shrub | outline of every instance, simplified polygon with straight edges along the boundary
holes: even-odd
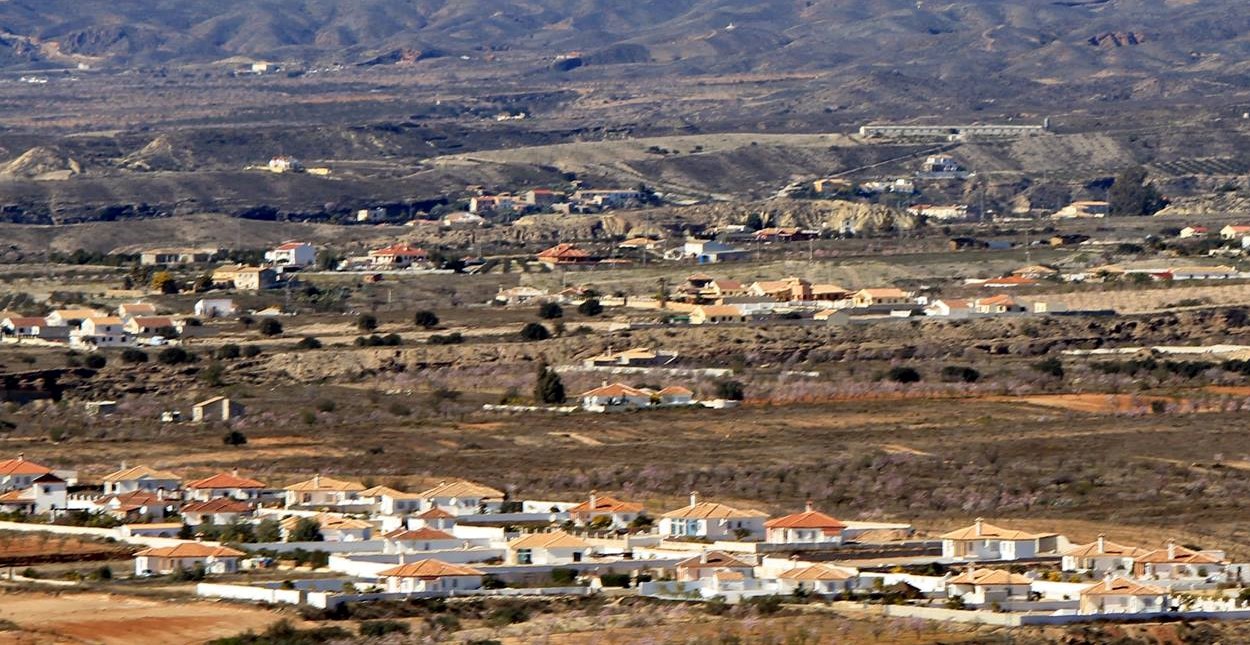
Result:
[[[120,358],[123,363],[132,364],[146,363],[148,360],[148,355],[144,352],[138,349],[132,348],[127,348],[120,353]]]
[[[269,337],[277,336],[283,334],[283,327],[280,321],[272,317],[268,317],[261,321],[258,329],[262,335]]]
[[[948,365],[943,368],[941,373],[941,377],[944,382],[955,382],[974,383],[978,381],[981,375],[978,371],[971,367],[963,366]]]
[[[890,369],[886,375],[887,379],[894,382],[906,384],[918,382],[922,380],[920,373],[912,367],[897,366]]]
[[[241,352],[239,346],[236,344],[227,344],[218,348],[215,353],[215,357],[219,359],[234,359],[239,357]]]
[[[86,357],[85,362],[86,367],[93,369],[103,369],[107,364],[107,360],[104,356],[97,354],[92,354]]]
[[[534,399],[539,402],[547,404],[560,404],[566,401],[566,392],[560,376],[544,363],[539,366],[538,375],[534,391]]]
[[[315,424],[317,419],[316,413],[310,410],[305,410],[300,413],[300,418],[303,424],[306,425],[311,426]]]
[[[426,342],[433,345],[440,345],[461,344],[465,341],[463,335],[459,332],[453,332],[446,335],[431,335]]]
[[[741,401],[745,399],[745,388],[743,384],[737,381],[722,381],[717,383],[716,390],[718,398],[736,401]]]
[[[393,402],[388,407],[388,412],[396,416],[409,416],[411,413],[411,409],[402,403],[398,402]]]
[[[248,358],[252,358],[260,355],[262,351],[258,346],[252,345],[246,345],[241,349],[241,353],[243,357]]]
[[[1057,378],[1063,378],[1065,373],[1062,363],[1059,359],[1051,357],[1043,360],[1033,365],[1033,369],[1043,374]]]
[[[577,577],[578,573],[576,569],[558,567],[551,570],[551,576],[552,580],[556,585],[567,586],[573,584]]]
[[[529,619],[529,615],[522,603],[514,601],[509,601],[495,608],[487,618],[487,624],[492,627],[503,627],[512,624],[522,623]]]
[[[552,319],[561,318],[563,315],[563,311],[559,304],[552,302],[545,302],[539,305],[538,313],[539,317],[545,319]]]
[[[318,411],[327,413],[332,412],[336,409],[337,405],[335,401],[328,399],[321,399],[316,404],[316,408]]]
[[[319,349],[322,347],[322,343],[318,339],[311,337],[303,337],[296,345],[296,349],[309,350]]]
[[[359,634],[363,637],[381,637],[392,633],[401,634],[408,634],[410,631],[409,625],[405,623],[393,620],[372,620],[362,622],[359,627]]]
[[[167,365],[174,365],[191,362],[192,358],[191,354],[181,347],[177,346],[172,346],[164,349],[159,352],[157,358],[158,362]]]
[[[320,530],[320,524],[316,519],[308,517],[304,517],[299,519],[289,532],[287,539],[288,542],[319,542],[324,540]]]
[[[551,335],[550,331],[542,324],[535,322],[530,322],[523,327],[520,333],[522,339],[528,341],[540,341],[549,339]]]
[[[210,386],[215,387],[222,385],[222,378],[224,370],[220,363],[214,362],[204,368],[200,374],[201,381]]]
[[[440,321],[438,317],[434,312],[427,310],[424,310],[414,313],[414,323],[419,327],[429,329],[437,326]]]
[[[223,436],[223,444],[236,447],[247,444],[247,437],[241,432],[237,430],[232,430]]]
[[[356,325],[359,330],[366,332],[371,332],[378,328],[378,318],[372,314],[362,313],[357,317]]]
[[[578,312],[585,316],[599,316],[603,311],[603,307],[598,299],[587,299],[578,306]]]

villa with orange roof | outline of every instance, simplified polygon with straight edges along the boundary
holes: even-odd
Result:
[[[418,494],[404,492],[385,486],[376,486],[358,493],[358,503],[373,505],[375,512],[385,515],[399,515],[419,511],[421,507],[421,499]]]
[[[11,512],[18,512],[30,514],[43,514],[66,508],[68,503],[67,482],[51,472],[48,472],[34,477],[26,487],[13,489],[0,494],[0,509]]]
[[[600,412],[643,408],[652,406],[652,396],[650,392],[620,383],[611,383],[583,392],[579,397],[582,408],[587,411]]]
[[[257,480],[241,477],[235,471],[231,473],[220,473],[207,478],[191,482],[185,486],[187,498],[193,501],[208,501],[221,496],[244,501],[251,501],[259,499],[266,488],[265,484]]]
[[[776,576],[781,590],[786,593],[793,593],[800,589],[807,592],[819,595],[832,595],[842,593],[853,589],[858,578],[857,572],[830,565],[819,563],[808,566],[797,567],[783,572]]]
[[[180,488],[182,481],[180,476],[171,472],[158,470],[144,465],[128,467],[124,463],[121,469],[103,476],[104,494],[119,494],[140,491],[152,493],[162,490],[172,493]]]
[[[592,264],[597,260],[591,254],[570,243],[560,243],[539,253],[536,260],[549,267],[587,264]]]
[[[364,486],[357,482],[342,480],[316,474],[313,478],[285,487],[285,505],[287,509],[297,506],[334,506],[358,502],[361,492],[365,490]]]
[[[643,513],[643,505],[639,503],[625,502],[609,496],[599,495],[597,491],[591,491],[588,500],[570,508],[566,511],[575,525],[581,527],[591,525],[615,529],[626,528]]]
[[[1061,537],[1052,533],[1035,534],[1024,531],[1003,528],[989,524],[979,517],[973,525],[941,535],[943,558],[970,561],[1003,560],[1012,560],[1033,558],[1041,553],[1056,552],[1061,546]]]
[[[1134,559],[1133,570],[1134,577],[1161,580],[1173,580],[1203,578],[1208,579],[1222,575],[1228,563],[1222,551],[1195,551],[1176,544],[1175,540],[1169,540],[1165,548],[1155,550],[1139,555]]]
[[[1117,544],[1106,540],[1105,536],[1100,534],[1096,540],[1088,544],[1074,545],[1062,552],[1062,570],[1067,571],[1076,571],[1089,572],[1099,575],[1121,571],[1132,571],[1135,559],[1149,553],[1145,549]]]
[[[332,513],[319,513],[312,518],[319,524],[322,540],[326,542],[357,542],[371,540],[375,527],[373,523]],[[300,521],[308,518],[299,516],[291,516],[279,521],[284,539],[289,539],[289,535],[294,531]]]
[[[455,481],[451,482],[441,482],[439,485],[418,494],[422,510],[442,509],[453,515],[477,514],[482,510],[497,511],[505,496],[503,492],[490,487],[467,481]]]
[[[1031,592],[1032,579],[1006,570],[986,569],[970,569],[946,581],[947,598],[962,598],[965,603],[978,606],[993,603],[1000,603],[1011,600],[1027,600]]]
[[[1121,577],[1109,577],[1104,580],[1081,591],[1080,598],[1079,613],[1085,615],[1149,613],[1167,611],[1169,594],[1166,588],[1138,582]]]
[[[52,469],[26,459],[24,454],[19,454],[16,459],[0,461],[0,491],[19,489],[24,489],[30,486],[35,479],[43,475],[52,474]]]
[[[243,518],[251,515],[254,509],[251,504],[226,497],[220,497],[208,501],[198,502],[192,502],[182,507],[181,514],[185,523],[194,526],[206,524],[222,526],[232,524]]]
[[[434,507],[420,513],[408,521],[409,528],[432,528],[445,531],[450,531],[456,526],[456,516],[438,507]]]
[[[179,570],[189,571],[201,565],[207,574],[226,574],[238,572],[239,562],[247,554],[230,548],[191,542],[185,542],[176,546],[146,549],[135,554],[135,572],[136,576],[167,575]]]
[[[402,593],[465,590],[477,589],[481,587],[484,574],[479,570],[463,565],[451,564],[434,559],[426,559],[411,563],[404,564],[401,557],[401,565],[379,572],[379,577],[385,581],[386,588],[389,593]]]
[[[661,516],[659,524],[659,533],[668,538],[700,538],[712,540],[758,540],[763,538],[765,533],[764,524],[768,515],[759,511],[737,509],[724,504],[701,501],[697,492],[691,492],[689,505],[666,513]]]
[[[310,266],[316,263],[316,248],[310,243],[299,241],[287,241],[266,252],[264,257],[266,261],[274,265],[280,266],[303,267]]]
[[[376,269],[403,269],[428,260],[428,253],[423,249],[417,248],[407,244],[399,243],[386,247],[370,251],[368,255],[371,265]]]
[[[804,512],[789,515],[769,520],[764,525],[766,532],[766,541],[775,544],[821,544],[840,545],[843,541],[843,531],[847,525],[826,514],[814,510],[812,502],[808,501]]]
[[[383,553],[399,553],[417,551],[429,551],[462,548],[466,542],[445,531],[431,528],[420,528],[416,529],[400,528],[387,532],[381,536],[384,542]]]
[[[562,531],[546,533],[535,533],[512,540],[508,544],[507,563],[515,565],[558,565],[582,562],[592,553],[591,544],[582,539]]]
[[[742,576],[750,578],[754,577],[754,565],[723,551],[714,550],[710,551],[704,550],[698,555],[681,561],[674,565],[678,581],[692,581],[710,578],[718,572],[732,572]]]

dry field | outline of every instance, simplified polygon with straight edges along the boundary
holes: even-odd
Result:
[[[67,561],[79,559],[105,559],[109,557],[126,557],[134,550],[122,546],[93,542],[70,536],[47,534],[34,535],[0,531],[0,566],[7,565],[18,566],[29,563],[49,561]]]
[[[238,605],[181,600],[160,601],[115,595],[91,593],[58,595],[26,592],[0,594],[0,619],[11,620],[23,629],[19,632],[0,632],[0,642],[18,645],[58,645],[68,643],[87,643],[105,645],[131,645],[137,643],[158,643],[172,645],[200,643],[210,639],[230,636],[250,629],[260,631],[280,618],[274,613]]]

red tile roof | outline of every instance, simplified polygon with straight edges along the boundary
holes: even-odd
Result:
[[[249,489],[264,488],[265,484],[259,481],[242,477],[229,473],[220,473],[210,477],[187,484],[187,488],[192,489]]]

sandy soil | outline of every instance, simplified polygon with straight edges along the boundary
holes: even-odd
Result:
[[[237,634],[247,630],[261,630],[280,619],[277,614],[229,604],[180,600],[165,602],[103,594],[73,594],[59,595],[24,593],[3,595],[0,599],[0,618],[16,622],[25,631],[18,633],[0,633],[0,643],[40,644],[81,643],[128,645],[135,643],[188,644]]]

